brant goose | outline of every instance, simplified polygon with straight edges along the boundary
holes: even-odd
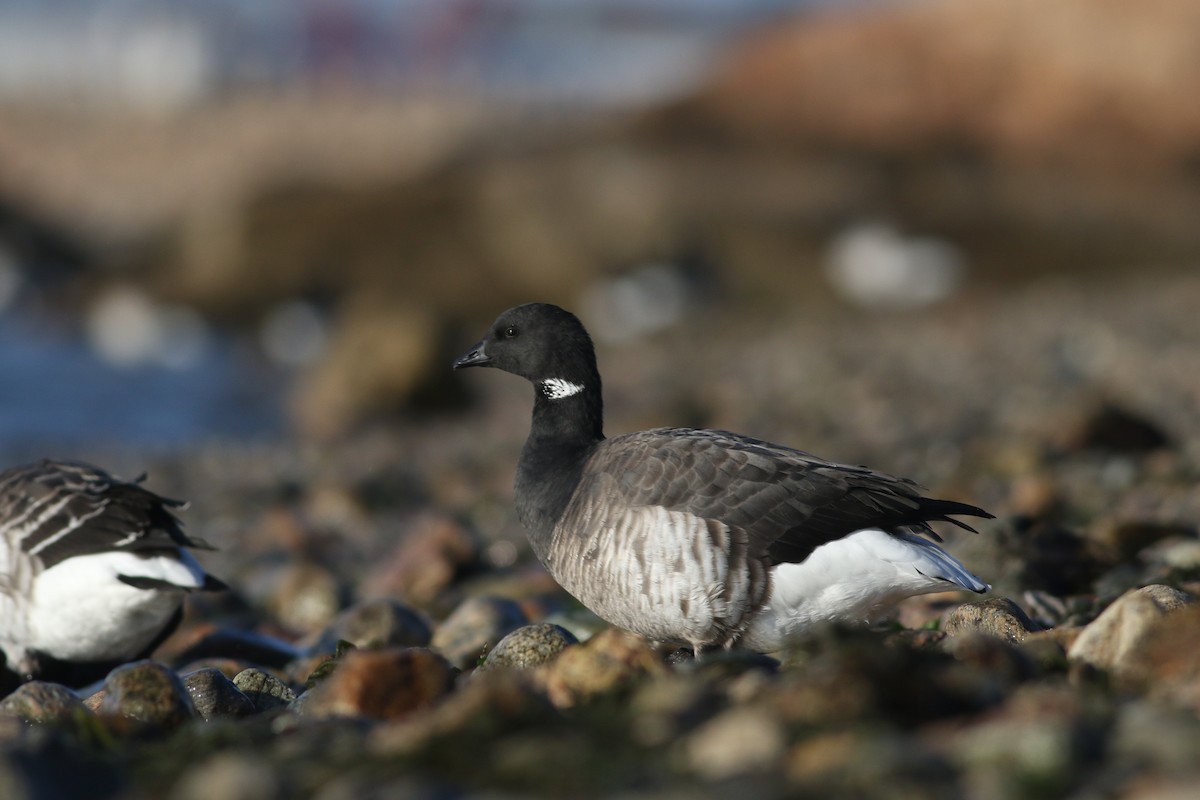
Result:
[[[536,387],[532,423],[516,469],[516,508],[538,558],[565,589],[607,622],[656,640],[690,645],[695,654],[717,645],[766,652],[780,650],[791,635],[819,621],[864,622],[907,596],[960,588],[982,593],[990,588],[939,546],[916,533],[939,539],[928,524],[940,520],[974,531],[950,515],[993,516],[975,506],[920,496],[915,483],[861,467],[833,463],[798,450],[723,431],[663,428],[606,438],[602,431],[601,381],[591,339],[576,316],[552,304],[527,304],[503,312],[489,331],[454,367],[492,366],[528,379]]]
[[[173,511],[185,504],[161,497],[139,485],[145,476],[127,483],[84,463],[45,460],[0,472],[0,653],[4,658],[7,684],[36,677],[76,686],[99,679],[120,663],[148,656],[179,624],[185,592],[224,589],[224,583],[208,575],[186,548],[211,549],[205,542],[185,536]]]

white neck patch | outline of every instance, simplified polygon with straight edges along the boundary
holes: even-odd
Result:
[[[580,392],[584,389],[583,385],[573,383],[560,378],[552,378],[541,381],[539,385],[543,394],[547,399],[554,400],[562,399],[576,394]]]

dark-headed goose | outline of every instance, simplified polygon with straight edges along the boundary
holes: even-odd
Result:
[[[591,339],[576,316],[552,304],[527,304],[508,310],[454,367],[492,366],[528,379],[536,387],[532,424],[517,467],[515,503],[536,555],[564,588],[605,621],[655,640],[689,644],[696,652],[717,645],[769,652],[781,649],[791,635],[818,621],[865,622],[904,597],[959,588],[981,593],[990,588],[940,547],[916,534],[934,535],[927,523],[942,520],[972,530],[949,515],[992,516],[973,505],[919,496],[915,483],[860,467],[833,463],[798,450],[723,431],[663,428],[607,438],[603,437],[601,383]]]
[[[172,510],[183,504],[159,496],[136,483],[122,482],[96,468],[80,463],[45,460],[0,472],[0,651],[7,669],[20,680],[36,677],[76,685],[96,680],[117,664],[147,656],[179,624],[185,592],[225,588],[222,583],[206,573],[187,548],[209,548],[205,543],[185,536]]]

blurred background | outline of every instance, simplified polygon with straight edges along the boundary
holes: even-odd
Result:
[[[269,0],[265,2],[139,0],[0,0],[0,438],[6,463],[41,454],[110,454],[121,463],[221,442],[241,448],[284,440],[330,446],[382,426],[483,425],[462,413],[497,414],[496,431],[523,436],[525,390],[493,377],[451,375],[446,366],[504,307],[539,298],[575,308],[599,339],[615,431],[646,423],[718,424],[905,469],[904,447],[957,424],[960,437],[1010,438],[1036,424],[1061,431],[1060,417],[1113,406],[1183,442],[1198,399],[1194,346],[1200,204],[1200,6],[1169,0],[907,2],[740,0]],[[472,400],[499,391],[505,411]]]
[[[802,3],[773,0],[90,0],[0,0],[0,448],[5,466],[45,455],[90,459],[129,479],[148,469],[152,490],[192,500],[187,529],[221,548],[204,562],[237,591],[197,618],[235,620],[287,638],[317,632],[354,599],[397,596],[442,616],[468,593],[555,597],[531,619],[566,601],[534,563],[510,504],[514,465],[529,422],[530,387],[509,375],[448,369],[507,306],[542,299],[576,310],[597,339],[610,434],[665,424],[723,427],[918,479],[937,495],[977,503],[1000,518],[950,547],[1007,597],[1107,595],[1198,566],[1200,330],[1200,4],[1173,0],[830,0]]]
[[[528,428],[532,389],[497,371],[449,369],[507,306],[542,299],[576,310],[597,340],[609,434],[671,424],[725,428],[918,480],[931,494],[991,510],[978,536],[945,530],[948,550],[1042,625],[1077,631],[1125,590],[1157,582],[1200,592],[1200,2],[1170,0],[0,0],[0,467],[48,456],[83,458],[192,505],[180,513],[189,533],[218,546],[199,557],[232,591],[191,597],[185,623],[157,656],[184,665],[232,632],[270,637],[254,664],[274,664],[282,640],[309,654],[329,652],[374,598],[398,599],[440,622],[432,643],[464,669],[525,619],[563,622],[582,638],[599,626],[538,567],[512,508],[513,471]],[[784,717],[720,727],[742,760],[787,720],[786,772],[808,786],[897,787],[973,770],[1004,775],[994,783],[962,782],[946,796],[1046,797],[1048,787],[1116,786],[1128,796],[1192,795],[1196,758],[1176,745],[1194,729],[1138,700],[1100,703],[1106,678],[1092,668],[1068,671],[1060,638],[1022,652],[975,643],[952,651],[977,674],[885,668],[920,683],[878,684],[855,640],[839,661],[807,661]],[[581,779],[650,797],[658,779],[624,778],[619,740],[655,755],[709,713],[690,710],[767,691],[716,670],[726,688],[662,692],[630,711],[654,737],[623,733],[607,716],[592,739],[547,722],[543,739],[526,738],[524,699],[454,706],[479,735],[456,723],[394,760],[335,784],[320,762],[383,749],[312,728],[314,779],[297,784],[309,745],[247,750],[243,735],[185,739],[178,759],[148,755],[138,796],[167,796],[168,761],[214,777],[173,796],[221,796],[227,785],[350,796],[410,764],[472,776],[532,770],[531,787]],[[1195,614],[1177,628],[1120,628],[1120,653],[1174,653],[1146,682],[1195,710]],[[12,774],[98,775],[91,764],[131,764],[112,749],[65,773],[55,738],[47,762],[0,760]],[[912,600],[896,613],[908,633],[933,634],[951,597]],[[473,597],[501,598],[518,613],[448,618]],[[747,776],[748,796],[788,790],[755,765]],[[205,754],[235,748],[260,771],[230,770]],[[827,676],[859,675],[808,710]],[[1015,698],[961,725],[942,716],[1000,701]],[[258,757],[296,764],[264,784]],[[316,662],[287,655],[297,684]],[[1154,783],[1143,775],[1181,771],[1188,783]],[[518,746],[493,747],[492,732],[515,732]],[[1013,756],[994,742],[1036,742]]]

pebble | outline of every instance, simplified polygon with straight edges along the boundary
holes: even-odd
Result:
[[[107,675],[97,713],[109,721],[117,731],[131,733],[146,733],[170,731],[197,717],[197,713],[189,694],[182,681],[174,671],[156,662],[146,660],[131,663],[115,669]]]
[[[688,736],[683,745],[691,770],[705,780],[722,780],[738,775],[757,772],[771,768],[779,762],[785,750],[786,738],[782,722],[775,716],[758,707],[741,707],[727,710],[704,724]]]
[[[666,674],[668,669],[660,655],[641,637],[615,628],[611,628],[594,636],[583,645],[567,648],[553,660],[539,669],[538,676],[552,703],[561,708],[570,707],[595,697],[629,687],[646,678]]]
[[[379,598],[356,603],[341,613],[321,635],[319,649],[332,650],[339,640],[346,641],[360,648],[375,648],[391,646],[410,647],[423,647],[430,643],[432,633],[429,622],[419,612],[400,602],[389,598]]]
[[[386,756],[409,755],[426,746],[438,747],[444,737],[462,741],[467,731],[486,742],[536,725],[561,721],[561,715],[531,679],[530,673],[511,670],[494,670],[467,681],[427,712],[377,726],[370,736],[371,751]]]
[[[954,748],[956,759],[967,768],[968,796],[1007,798],[1022,797],[1021,786],[1039,786],[1046,796],[1061,796],[1067,788],[1073,766],[1072,755],[1075,734],[1068,721],[1048,717],[1036,720],[1016,720],[1005,718],[984,722],[962,733]]]
[[[211,800],[216,797],[222,800],[266,800],[281,796],[280,782],[271,767],[260,758],[234,751],[217,754],[194,765],[182,775],[173,788],[170,796],[175,800]]]
[[[458,672],[447,660],[437,653],[426,648],[388,648],[380,650],[352,650],[343,655],[332,672],[313,688],[306,692],[296,707],[303,715],[314,717],[347,716],[386,720],[395,720],[436,703],[453,689]]]
[[[460,572],[480,559],[480,547],[477,537],[464,525],[452,516],[433,512],[419,515],[405,527],[394,550],[384,556],[362,582],[362,591],[366,594],[403,597],[414,603],[423,604],[433,601],[439,593],[451,584]]]
[[[1029,651],[1010,640],[977,630],[958,634],[945,639],[942,646],[957,660],[976,668],[980,673],[1009,685],[1029,679],[1037,672]]]
[[[1192,535],[1167,538],[1144,550],[1139,554],[1143,559],[1152,564],[1160,565],[1168,569],[1187,570],[1196,570],[1200,565],[1200,539]]]
[[[980,632],[1014,643],[1022,641],[1029,633],[1038,630],[1038,627],[1016,603],[1007,598],[993,598],[987,600],[963,604],[948,612],[942,619],[941,630],[951,637],[961,635],[968,632]]]
[[[281,566],[275,578],[273,589],[266,599],[266,607],[276,620],[288,629],[299,632],[307,632],[319,630],[329,624],[342,606],[342,590],[336,577],[324,565],[303,561],[299,561]]]
[[[1101,402],[1088,409],[1072,424],[1066,426],[1060,434],[1063,445],[1072,450],[1093,450],[1121,454],[1140,454],[1171,446],[1171,439],[1160,425],[1139,413],[1110,402]]]
[[[1152,585],[1126,592],[1083,629],[1068,651],[1070,661],[1106,671],[1119,678],[1135,678],[1146,670],[1145,647],[1152,632],[1168,614],[1195,602],[1193,595],[1163,585]]]
[[[478,668],[480,672],[499,668],[524,669],[538,666],[550,661],[566,648],[578,644],[578,639],[563,627],[549,623],[538,623],[521,627],[507,634],[488,654],[485,662]]]
[[[295,692],[279,678],[256,668],[249,668],[236,675],[233,680],[233,685],[252,702],[256,711],[262,712],[284,707],[296,699]]]
[[[1111,757],[1141,764],[1153,764],[1159,768],[1175,772],[1200,767],[1200,719],[1194,710],[1170,706],[1144,699],[1132,701],[1122,709],[1114,724],[1109,745]]]
[[[1191,529],[1183,525],[1145,520],[1125,520],[1103,519],[1093,526],[1089,536],[1104,552],[1108,553],[1114,564],[1134,559],[1145,549],[1165,540],[1190,538],[1194,535]]]
[[[673,673],[647,680],[637,687],[629,703],[632,715],[630,734],[639,745],[649,747],[663,745],[681,738],[709,718],[722,707],[721,693],[718,684],[691,676],[683,676]]]
[[[431,640],[431,646],[443,654],[452,664],[461,669],[474,668],[487,653],[507,634],[529,621],[519,604],[512,600],[489,596],[479,596],[466,599],[436,629]]]
[[[204,720],[209,721],[218,718],[236,718],[250,715],[256,712],[255,704],[228,678],[217,668],[204,668],[182,675],[182,680],[197,711]]]
[[[1140,685],[1146,689],[1149,696],[1173,707],[1190,709],[1200,715],[1200,605],[1192,604],[1185,608],[1173,611],[1152,629],[1145,644],[1139,669]]]
[[[24,684],[0,701],[0,715],[15,717],[27,723],[54,725],[70,722],[74,715],[81,712],[89,713],[81,699],[67,687],[52,683],[32,681]]]

